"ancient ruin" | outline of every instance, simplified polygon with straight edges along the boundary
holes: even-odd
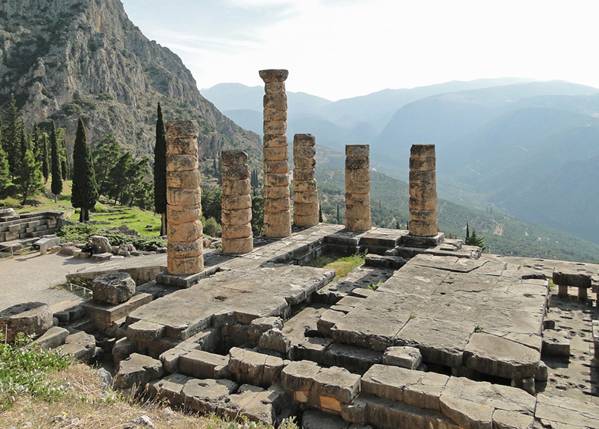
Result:
[[[286,133],[287,129],[287,98],[285,90],[285,81],[288,75],[288,70],[262,70],[259,75],[265,83],[264,108],[264,132],[263,141],[264,171],[264,236],[274,238],[282,238],[291,235],[290,192],[289,188],[288,149]]]
[[[309,227],[319,224],[319,204],[317,186],[315,175],[315,160],[316,152],[314,135],[306,134],[297,134],[294,136],[293,151],[294,166],[293,175],[294,199],[294,225],[301,227]]]
[[[248,155],[238,150],[222,151],[222,249],[203,249],[196,132],[190,122],[175,122],[168,125],[168,254],[162,265],[110,262],[67,278],[90,292],[91,300],[57,311],[42,303],[21,304],[0,312],[0,327],[13,337],[19,329],[38,337],[35,343],[88,362],[104,358],[104,365],[115,365],[114,387],[133,390],[187,411],[241,417],[275,426],[294,415],[302,428],[567,429],[599,429],[599,325],[596,295],[599,291],[599,265],[489,254],[458,239],[445,237],[438,229],[434,145],[414,145],[410,157],[410,230],[371,227],[369,146],[347,145],[345,165],[346,209],[345,226],[318,222],[318,196],[314,172],[315,137],[299,133],[294,140],[294,222],[300,228],[291,234],[287,161],[285,71],[271,70],[260,72],[266,84],[264,129],[265,223],[268,238],[253,240]],[[319,263],[323,256],[333,259],[349,255],[362,259],[345,277]],[[96,237],[97,248],[109,245]]]
[[[252,215],[252,201],[251,196],[250,173],[247,154],[243,151],[233,150],[221,152],[222,166],[222,249],[224,254],[238,254],[250,252],[253,248],[253,236],[251,223]]]
[[[203,255],[203,228],[200,220],[201,214],[201,202],[200,173],[198,169],[198,155],[197,132],[192,121],[180,121],[167,124],[167,188],[168,250],[167,261],[168,273],[172,275],[185,275],[199,273],[204,269]]]
[[[369,145],[346,145],[345,174],[345,201],[346,205],[345,216],[345,225],[348,230],[357,232],[366,231],[371,228],[370,189]]]

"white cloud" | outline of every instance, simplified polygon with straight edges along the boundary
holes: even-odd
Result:
[[[592,0],[428,0],[308,0],[296,1],[270,0],[226,0],[221,8],[213,5],[205,19],[218,21],[209,29],[216,34],[206,34],[198,28],[198,40],[163,37],[157,30],[155,38],[181,55],[202,88],[221,82],[232,81],[250,84],[261,84],[257,72],[262,67],[283,67],[291,70],[287,87],[331,98],[339,98],[362,94],[389,87],[406,87],[457,79],[461,80],[507,76],[518,76],[540,79],[562,79],[599,86],[599,57],[595,54],[599,31],[596,20],[599,15],[599,2]],[[143,31],[154,33],[156,27],[141,25]],[[186,28],[185,33],[196,34],[194,28]],[[226,21],[234,11],[235,20]],[[224,23],[219,31],[218,19]]]

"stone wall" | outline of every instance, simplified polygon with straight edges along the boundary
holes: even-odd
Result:
[[[319,204],[316,179],[315,178],[315,137],[309,134],[295,134],[293,147],[294,155],[293,186],[294,188],[294,224],[301,227],[309,227],[319,224]]]
[[[61,226],[63,219],[63,212],[38,212],[33,213],[14,215],[0,217],[0,242],[39,237],[46,235],[55,233]]]
[[[168,244],[167,267],[169,274],[178,275],[196,274],[202,271],[204,267],[203,254],[203,227],[201,221],[201,191],[200,184],[201,178],[198,166],[198,154],[197,131],[192,121],[176,121],[167,124],[167,194]]]
[[[348,230],[353,231],[368,231],[371,227],[370,188],[369,149],[369,145],[346,145],[345,175],[345,200],[346,204],[345,217],[345,225]]]
[[[221,157],[222,163],[222,247],[223,253],[232,254],[249,253],[253,248],[253,238],[251,222],[252,216],[252,206],[250,176],[250,170],[248,164],[248,156],[245,152],[238,150],[222,151]]]
[[[285,81],[288,75],[287,70],[262,70],[259,75],[265,83],[264,108],[264,145],[263,149],[264,161],[264,236],[274,238],[280,238],[289,236],[291,232],[290,197],[287,145],[287,98],[285,90]]]

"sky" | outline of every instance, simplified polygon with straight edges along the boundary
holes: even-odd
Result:
[[[237,0],[123,0],[128,16],[147,36],[177,53],[192,72],[200,88],[207,88],[219,83],[236,82],[248,85],[263,85],[257,71],[266,68],[285,68],[289,70],[287,90],[306,92],[333,100],[366,94],[387,88],[404,88],[457,80],[504,77],[518,77],[542,80],[560,79],[599,87],[599,24],[599,0]]]

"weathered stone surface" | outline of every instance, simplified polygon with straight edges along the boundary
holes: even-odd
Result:
[[[111,253],[112,248],[109,241],[106,237],[93,235],[89,237],[89,241],[92,247],[94,253],[100,254],[101,253]]]
[[[387,365],[397,366],[409,369],[418,369],[422,362],[422,356],[420,352],[417,348],[405,346],[403,347],[391,347],[385,350],[383,357],[383,363]]]
[[[309,134],[295,134],[293,146],[294,154],[294,169],[293,173],[294,195],[294,224],[301,227],[310,227],[319,223],[319,203],[315,180],[315,138]],[[310,185],[302,186],[305,182]]]
[[[498,336],[485,333],[474,333],[464,351],[464,360],[465,366],[476,371],[501,377],[511,379],[515,378],[519,379],[533,377],[537,370],[540,359],[540,351],[518,342]]]
[[[326,413],[314,410],[309,410],[304,412],[302,416],[302,429],[348,429],[349,424],[342,419],[333,415]]]
[[[68,330],[61,327],[56,326],[52,327],[41,336],[31,343],[35,346],[39,346],[43,349],[53,349],[62,345],[65,341],[69,334]]]
[[[92,284],[93,298],[95,302],[117,305],[125,302],[131,298],[135,293],[136,284],[128,273],[124,272],[114,272],[101,275],[94,279]]]
[[[279,379],[280,373],[284,366],[283,359],[235,347],[230,350],[229,371],[232,377],[240,383],[244,383],[267,387],[276,383]]]
[[[289,209],[289,187],[286,130],[287,132],[287,101],[284,82],[288,75],[287,71],[263,71],[259,73],[265,84],[264,107],[264,185],[265,196],[264,209],[264,233],[265,237],[280,238],[291,235],[291,215]],[[280,197],[273,199],[273,188],[281,188],[277,193]],[[273,156],[273,149],[277,150],[276,156]]]
[[[201,413],[214,413],[228,397],[233,392],[237,389],[237,384],[230,380],[220,379],[222,380],[200,379],[191,379],[185,383],[182,389],[182,394],[184,402],[186,408]]]
[[[229,357],[215,354],[199,350],[193,350],[185,354],[184,354],[179,357],[178,368],[179,372],[198,378],[209,378],[214,379],[227,378],[228,373],[227,366],[229,361]]]
[[[125,317],[134,310],[139,307],[152,301],[153,297],[147,293],[138,293],[133,296],[126,302],[116,305],[103,304],[97,303],[91,300],[83,304],[81,304],[93,325],[99,330],[104,332],[113,327],[117,322]]]
[[[227,416],[232,418],[241,416],[253,421],[275,426],[280,422],[282,416],[290,413],[284,410],[290,406],[289,399],[283,390],[278,385],[272,386],[266,390],[251,386],[245,385],[240,387],[237,394],[230,395],[229,400],[223,407],[222,411]]]
[[[84,332],[77,332],[66,337],[63,345],[59,346],[56,350],[57,353],[66,356],[70,356],[78,360],[86,362],[90,361],[95,356],[96,342],[95,337]]]
[[[553,397],[540,393],[537,397],[535,416],[543,428],[574,429],[580,429],[584,428],[599,429],[599,408],[593,403],[560,396]]]
[[[511,427],[506,424],[516,424],[515,428],[522,429],[531,428],[536,404],[535,397],[519,389],[507,386],[497,385],[486,382],[480,382],[458,377],[451,377],[442,393],[440,401],[441,405],[441,412],[459,426],[466,428],[485,428],[492,429],[498,427]]]
[[[568,359],[570,355],[570,339],[567,338],[565,334],[558,331],[548,330],[543,331],[542,348],[542,352],[544,356],[552,356],[564,358]]]
[[[436,236],[438,232],[437,213],[436,172],[436,166],[435,145],[413,145],[411,149],[410,158],[409,197],[410,195],[409,206],[410,216],[409,225],[410,235],[429,237]]]
[[[146,386],[146,391],[157,399],[166,399],[171,405],[178,406],[183,405],[185,398],[182,391],[184,386],[192,379],[186,375],[175,373],[167,376],[161,379],[149,382]]]
[[[365,415],[365,420],[370,424],[377,428],[386,429],[410,428],[427,429],[462,429],[437,411],[433,410],[420,408],[368,395],[361,395],[361,399],[364,403]]]
[[[369,145],[346,145],[345,175],[345,198],[346,202],[345,219],[345,226],[350,231],[368,231],[371,227],[370,192]]]
[[[382,398],[411,405],[415,407],[430,409],[440,411],[440,404],[439,399],[450,377],[445,375],[429,372],[417,371],[399,367],[382,365],[375,365],[362,377],[361,384],[361,388],[363,392]]]
[[[162,363],[158,360],[138,353],[132,353],[127,359],[120,362],[118,371],[114,379],[114,384],[115,388],[124,389],[132,387],[135,385],[139,386],[161,377],[163,373]]]
[[[0,311],[0,330],[6,337],[6,341],[13,342],[18,333],[22,333],[26,335],[38,336],[44,333],[53,326],[53,316],[48,305],[37,302],[31,302],[16,305]]]
[[[114,365],[118,367],[118,364],[123,360],[129,357],[134,351],[134,346],[132,342],[128,338],[124,337],[117,340],[114,345],[112,349],[112,353],[113,361]]]
[[[175,121],[167,124],[167,187],[167,213],[169,218],[167,233],[168,239],[167,262],[168,273],[175,275],[189,275],[201,272],[204,268],[202,248],[198,243],[202,244],[202,225],[197,214],[201,214],[201,192],[199,176],[197,170],[198,148],[198,133],[196,127],[192,121]]]

